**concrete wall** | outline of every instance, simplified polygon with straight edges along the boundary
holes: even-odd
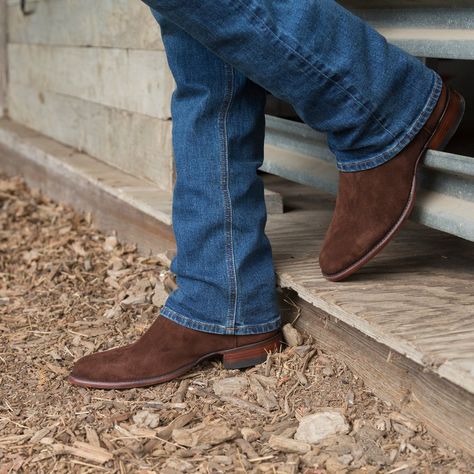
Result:
[[[8,110],[12,119],[134,175],[151,180],[165,190],[172,190],[173,170],[169,103],[174,84],[168,68],[157,24],[146,6],[138,0],[28,0],[27,5],[32,14],[24,16],[20,10],[19,0],[6,0],[6,14],[8,25]]]

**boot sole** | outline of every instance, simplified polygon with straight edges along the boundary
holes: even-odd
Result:
[[[165,374],[149,378],[118,382],[112,382],[82,379],[71,375],[67,378],[71,384],[87,388],[106,389],[125,389],[142,387],[155,385],[170,381],[186,373],[199,363],[210,358],[216,357],[221,357],[225,369],[237,369],[249,367],[265,362],[269,353],[279,351],[281,347],[281,335],[278,334],[260,342],[222,351],[217,351],[206,354],[186,365]]]
[[[345,269],[335,274],[322,274],[327,280],[335,282],[343,280],[350,276],[362,267],[378,254],[394,237],[411,214],[415,203],[416,197],[417,174],[418,168],[428,149],[439,150],[443,150],[447,145],[457,130],[463,118],[465,109],[465,100],[458,92],[448,88],[448,98],[443,112],[433,133],[427,140],[416,161],[412,183],[408,201],[401,215],[395,224],[385,235],[371,250],[358,260]]]

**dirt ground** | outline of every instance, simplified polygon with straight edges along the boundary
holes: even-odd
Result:
[[[92,226],[89,218],[28,189],[20,179],[0,176],[0,474],[15,472],[48,473],[60,472],[173,473],[183,472],[210,473],[377,473],[474,473],[474,462],[428,436],[422,424],[405,416],[366,389],[362,381],[337,360],[337,355],[322,353],[309,339],[301,340],[297,333],[289,341],[294,345],[269,356],[266,363],[245,371],[224,371],[220,361],[209,361],[181,379],[151,388],[119,391],[88,390],[70,386],[65,379],[74,361],[85,354],[134,341],[156,317],[166,297],[163,281],[169,281],[161,256],[140,257],[133,245],[121,245],[113,235],[106,236]],[[313,428],[321,431],[322,424],[328,430],[315,442]]]

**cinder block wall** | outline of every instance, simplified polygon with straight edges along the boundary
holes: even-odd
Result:
[[[19,0],[7,0],[6,11],[8,27],[8,77],[7,102],[9,118],[136,176],[150,180],[163,189],[171,191],[173,179],[170,112],[169,103],[174,84],[168,68],[158,26],[146,6],[138,0],[29,0],[26,5],[31,14],[24,16],[20,10]]]

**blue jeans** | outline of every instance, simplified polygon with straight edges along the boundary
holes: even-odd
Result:
[[[178,249],[170,268],[177,276],[178,289],[171,293],[161,311],[162,315],[190,328],[213,333],[242,335],[267,332],[280,327],[275,278],[270,244],[265,234],[266,215],[262,182],[257,173],[263,159],[265,90],[292,104],[301,119],[314,129],[325,132],[339,171],[350,172],[369,169],[380,165],[397,155],[413,138],[425,123],[437,102],[442,86],[440,77],[416,59],[390,44],[367,24],[331,0],[146,0],[160,26],[169,65],[177,85],[172,98],[173,142],[176,170],[173,204],[173,225]]]

